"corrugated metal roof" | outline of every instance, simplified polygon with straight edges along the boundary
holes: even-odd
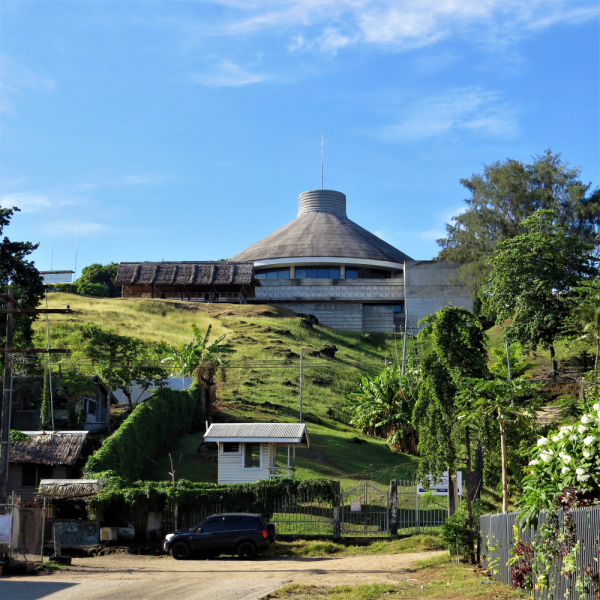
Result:
[[[306,425],[302,423],[217,423],[211,425],[207,431],[205,437],[205,442],[228,441],[228,440],[237,441],[251,440],[256,441],[293,441],[301,444],[302,438],[306,436]]]

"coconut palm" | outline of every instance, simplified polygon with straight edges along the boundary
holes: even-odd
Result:
[[[596,294],[591,297],[589,301],[579,307],[576,314],[584,332],[580,339],[590,340],[596,343],[596,350],[594,368],[594,377],[597,378],[600,352],[600,294]]]

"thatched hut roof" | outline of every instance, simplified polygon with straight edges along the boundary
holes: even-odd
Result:
[[[10,451],[9,460],[11,464],[20,464],[29,463],[53,466],[62,465],[73,466],[79,457],[87,436],[87,431],[43,431],[39,432],[24,432],[29,438],[25,440],[17,440]]]
[[[92,496],[102,489],[105,480],[99,479],[42,479],[40,484],[38,496],[44,496],[56,499],[70,499],[74,500],[87,498]]]
[[[114,283],[118,286],[128,285],[251,285],[253,277],[253,262],[215,261],[205,261],[203,262],[136,262],[120,263]]]

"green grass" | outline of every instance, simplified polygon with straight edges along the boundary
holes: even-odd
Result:
[[[398,573],[398,582],[373,583],[350,586],[338,586],[329,588],[321,586],[296,584],[292,582],[266,597],[272,600],[420,600],[439,598],[446,600],[463,600],[467,598],[482,600],[514,600],[523,598],[523,593],[504,585],[494,582],[484,585],[480,583],[489,581],[485,575],[464,564],[451,564],[446,556],[437,556],[417,562],[414,569],[410,569],[405,573]]]
[[[278,541],[272,544],[260,556],[320,557],[332,555],[341,556],[366,555],[383,555],[438,550],[442,550],[443,546],[439,537],[432,535],[425,535],[421,534],[394,540],[375,541],[367,545],[348,545],[327,541],[310,541],[302,540],[291,542]]]
[[[51,573],[62,570],[69,569],[68,565],[52,562],[44,562],[36,566],[35,569],[36,573]]]
[[[318,326],[309,331],[300,326],[300,320],[290,311],[265,305],[199,304],[168,300],[94,299],[61,293],[52,293],[48,295],[50,308],[69,306],[75,311],[69,315],[52,315],[51,327],[61,322],[74,323],[91,322],[127,335],[178,345],[191,339],[191,324],[195,322],[202,331],[211,323],[214,335],[227,334],[226,340],[237,349],[225,381],[218,383],[215,421],[260,422],[296,422],[299,417],[299,354],[302,349],[305,354],[303,389],[303,416],[308,424],[310,448],[298,450],[296,455],[297,477],[303,479],[330,477],[342,480],[342,485],[350,485],[355,479],[373,479],[386,486],[392,477],[411,479],[416,469],[416,458],[393,452],[383,439],[363,435],[348,424],[345,395],[353,389],[362,373],[376,374],[384,367],[384,356],[393,357],[397,350],[393,336],[370,337],[358,332],[341,332]],[[200,433],[182,437],[171,450],[177,477],[195,481],[216,482],[217,464],[208,452],[197,452],[202,440]],[[150,479],[166,479],[171,468],[167,453],[150,463],[142,477]],[[326,344],[336,344],[338,351],[334,359],[311,358],[308,354]],[[45,337],[45,322],[37,321],[35,334],[41,339]],[[82,348],[73,347],[73,357],[81,356]],[[351,444],[352,438],[358,438],[361,443]]]

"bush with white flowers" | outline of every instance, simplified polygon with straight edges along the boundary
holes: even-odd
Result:
[[[582,416],[579,423],[562,427],[545,438],[540,438],[533,450],[531,459],[526,469],[528,473],[524,479],[524,495],[520,503],[522,507],[532,510],[535,506],[537,510],[550,507],[555,497],[565,489],[576,489],[580,494],[600,489],[600,402],[593,405],[593,411]]]

